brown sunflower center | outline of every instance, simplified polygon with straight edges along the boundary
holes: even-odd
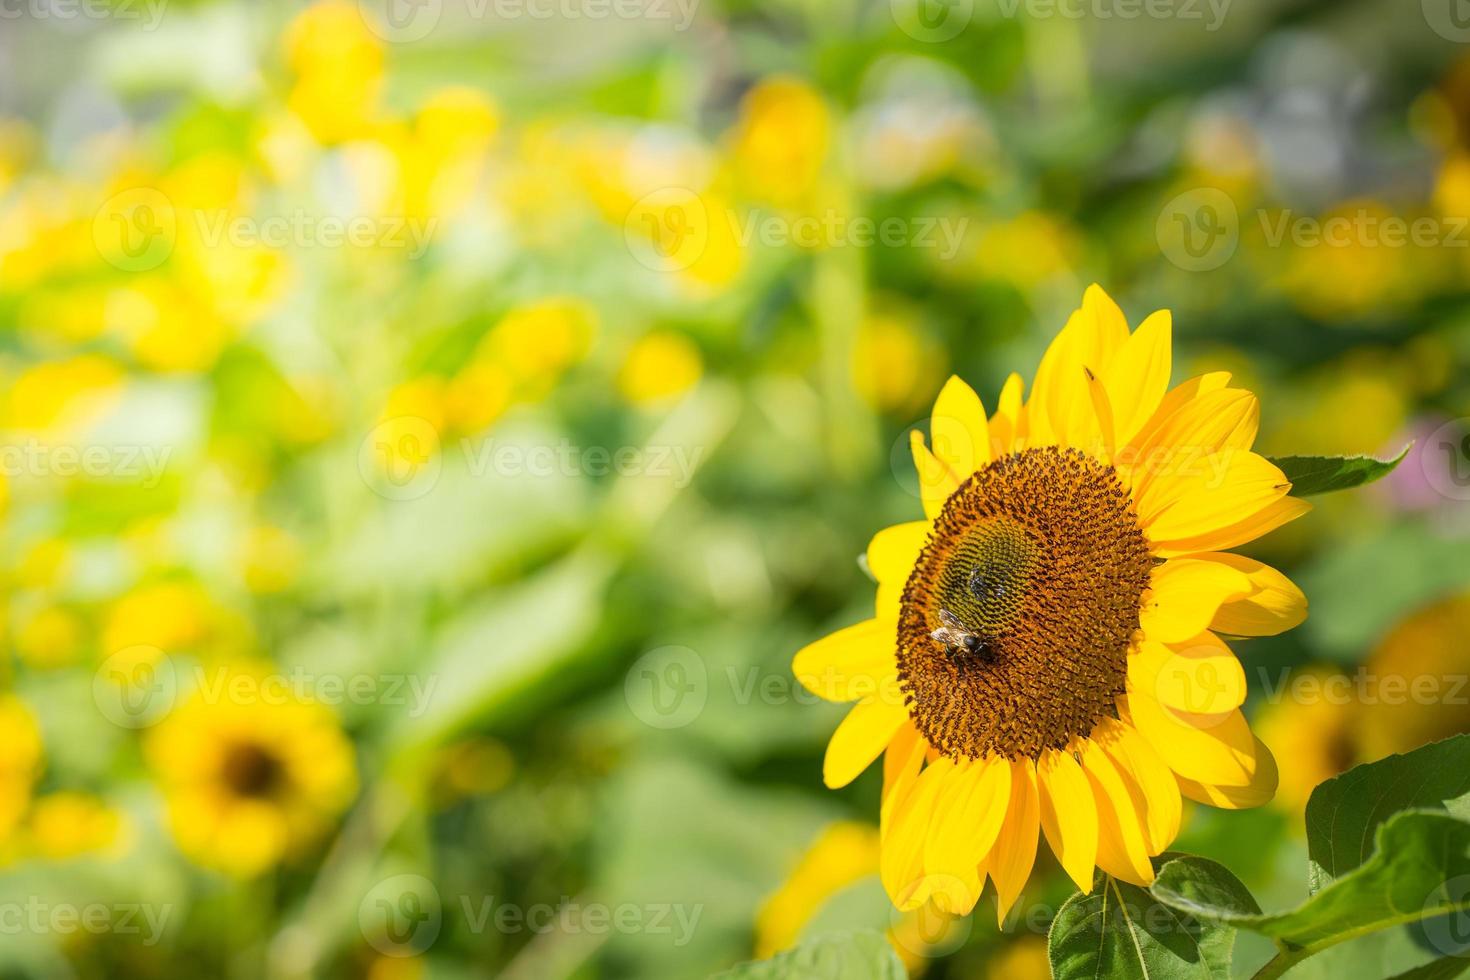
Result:
[[[992,754],[1032,758],[1090,732],[1102,717],[1116,717],[1116,698],[1125,691],[1127,648],[1139,626],[1140,601],[1154,564],[1126,491],[1113,470],[1079,451],[1038,448],[1003,457],[975,473],[948,499],[904,589],[898,631],[898,672],[916,727],[938,751],[955,758]]]
[[[226,751],[223,762],[223,781],[238,796],[258,798],[271,796],[284,779],[284,770],[279,759],[260,746],[252,743],[241,743],[230,746]]]

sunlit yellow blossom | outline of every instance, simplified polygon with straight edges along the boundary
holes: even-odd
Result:
[[[259,679],[257,671],[242,671],[223,679],[214,698],[202,687],[151,730],[146,743],[148,759],[168,801],[170,824],[181,849],[197,862],[240,876],[253,876],[285,860],[302,855],[325,835],[356,793],[357,780],[352,748],[327,707],[282,697],[282,690],[234,684],[234,678]]]
[[[830,112],[820,93],[805,81],[786,75],[763,80],[742,98],[740,116],[732,135],[732,157],[744,184],[755,197],[783,207],[796,206],[815,184],[829,151],[831,125]]]
[[[288,66],[296,79],[287,100],[290,107],[322,142],[336,142],[360,134],[375,114],[382,83],[383,57],[380,42],[368,29],[356,5],[345,0],[327,0],[304,9],[288,27],[282,39]]]
[[[108,296],[105,314],[109,329],[127,344],[140,365],[148,369],[165,372],[203,371],[215,362],[231,334],[229,326],[215,315],[213,308],[171,280],[158,276],[136,276]]]
[[[193,581],[171,580],[142,585],[118,598],[107,611],[101,633],[101,640],[104,656],[137,646],[155,648],[166,653],[192,651],[210,635],[216,621],[216,607],[202,586]]]
[[[452,86],[436,91],[419,110],[403,159],[403,179],[406,196],[405,211],[411,217],[433,217],[451,220],[467,207],[481,180],[486,153],[501,123],[498,109],[482,91],[463,86]]]
[[[779,889],[762,904],[756,916],[755,956],[767,958],[798,943],[804,930],[826,903],[836,895],[879,873],[879,835],[876,827],[851,821],[839,821],[826,826],[801,858]],[[890,930],[890,942],[913,973],[920,969],[924,945],[919,924],[912,915],[907,915]]]
[[[16,378],[8,393],[8,424],[17,429],[70,431],[93,423],[114,405],[123,377],[122,370],[116,362],[101,355],[85,354],[64,360],[41,362],[27,369]]]
[[[511,372],[523,391],[528,388],[540,395],[566,369],[584,357],[589,349],[598,328],[598,317],[592,306],[584,301],[569,297],[552,297],[513,308],[502,317],[483,338],[477,355],[491,358]]]
[[[256,593],[272,593],[284,590],[294,582],[299,572],[303,557],[302,547],[296,538],[282,528],[263,524],[250,528],[242,545],[241,566],[246,586]]]
[[[494,423],[511,404],[515,393],[515,380],[510,370],[503,364],[487,356],[475,358],[451,379],[446,392],[443,406],[446,422],[451,429],[468,433],[480,431]]]
[[[702,360],[698,347],[684,334],[672,331],[654,331],[636,341],[626,356],[617,376],[618,389],[625,399],[636,404],[656,403],[677,397],[692,388],[702,376]]]
[[[1045,939],[1033,936],[1018,936],[1007,943],[994,957],[986,967],[986,980],[1049,980],[1052,975]]]
[[[1300,817],[1312,792],[1323,781],[1339,774],[1361,760],[1355,718],[1356,699],[1349,678],[1328,669],[1312,669],[1292,674],[1279,699],[1264,705],[1255,724],[1261,738],[1273,746],[1279,761],[1280,781],[1274,804],[1287,812]]]
[[[1258,429],[1259,402],[1219,372],[1171,387],[1172,319],[1156,311],[1132,331],[1119,307],[1095,285],[1046,351],[1024,403],[1020,375],[1009,377],[991,413],[963,380],[951,378],[934,403],[928,444],[917,431],[911,439],[924,519],[879,531],[867,551],[867,566],[878,581],[876,615],[816,642],[797,653],[792,670],[806,688],[830,701],[856,702],[829,741],[823,768],[826,785],[840,789],[883,756],[880,874],[896,906],[969,912],[991,878],[1003,920],[1030,876],[1042,836],[1079,889],[1091,890],[1096,868],[1130,883],[1152,883],[1152,858],[1170,848],[1179,831],[1183,797],[1225,808],[1257,807],[1276,792],[1277,766],[1240,711],[1246,695],[1246,672],[1221,636],[1275,635],[1299,624],[1306,617],[1306,597],[1278,571],[1229,551],[1309,511],[1277,466],[1251,450]]]
[[[947,366],[943,348],[932,338],[925,335],[922,328],[910,314],[893,310],[880,310],[869,315],[859,327],[854,348],[852,369],[855,388],[873,407],[882,411],[903,412],[917,408],[933,389]]]
[[[87,853],[106,850],[117,841],[122,825],[121,815],[98,798],[84,793],[58,792],[37,798],[27,819],[29,849],[41,857],[54,860],[64,859]]]
[[[37,611],[19,622],[15,628],[16,653],[31,666],[39,668],[52,668],[66,665],[75,661],[79,655],[83,626],[75,613],[62,607],[48,606]]]
[[[1072,272],[1080,258],[1081,243],[1076,232],[1055,216],[1035,211],[1026,211],[1011,219],[983,227],[974,243],[971,262],[975,271],[985,278],[1007,282],[1022,290],[1030,290]]]
[[[41,733],[31,712],[21,700],[13,695],[0,695],[0,843],[8,840],[28,806],[32,787],[39,774],[42,763],[42,748]]]
[[[1371,761],[1470,730],[1470,686],[1464,682],[1470,674],[1470,595],[1462,594],[1432,603],[1408,616],[1386,635],[1368,660],[1364,677],[1373,687],[1365,691],[1356,718],[1355,732],[1360,746],[1361,761]]]

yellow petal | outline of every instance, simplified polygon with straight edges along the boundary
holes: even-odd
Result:
[[[906,797],[918,776],[927,745],[910,720],[898,729],[885,752],[883,766],[883,785],[880,808],[880,825],[887,821],[892,806]]]
[[[1252,783],[1256,770],[1255,741],[1243,716],[1238,709],[1218,715],[1197,715],[1172,709],[1134,687],[1130,678],[1127,706],[1134,726],[1175,772],[1193,780],[1214,785],[1243,787]]]
[[[991,446],[987,420],[981,400],[971,387],[957,376],[952,376],[940,392],[931,415],[930,442],[934,455],[948,466],[954,474],[962,480],[991,460]]]
[[[1242,787],[1226,787],[1199,783],[1181,776],[1176,776],[1180,791],[1191,800],[1224,809],[1245,809],[1260,806],[1270,801],[1275,795],[1279,779],[1277,765],[1268,748],[1257,739],[1255,749],[1257,761],[1256,772],[1250,783]]]
[[[834,632],[800,650],[793,659],[792,670],[799,682],[813,694],[830,701],[850,701],[880,693],[883,682],[896,671],[897,619],[882,620],[874,618]]]
[[[891,901],[901,910],[906,911],[921,906],[928,896],[923,886],[924,873],[923,858],[925,841],[935,813],[935,802],[954,767],[947,758],[941,757],[922,771],[914,782],[912,789],[904,799],[894,802],[886,814],[881,827],[880,876]]]
[[[967,869],[972,870],[987,854],[996,840],[1006,813],[1010,795],[1011,769],[1007,760],[996,757],[986,757],[958,767],[937,807],[938,812],[926,846],[925,863],[927,869],[959,875]]]
[[[1019,374],[1013,372],[1008,377],[1002,388],[995,413],[989,421],[989,428],[992,441],[992,456],[1006,455],[1020,448],[1020,440],[1023,434],[1022,423],[1022,405],[1023,383]]]
[[[1146,886],[1152,883],[1154,874],[1149,858],[1143,818],[1139,811],[1132,792],[1113,762],[1098,744],[1090,739],[1080,739],[1079,746],[1082,756],[1082,767],[1091,785],[1099,817],[1099,831],[1098,866],[1113,876],[1137,885]]]
[[[1052,750],[1042,755],[1037,765],[1040,806],[1040,822],[1049,845],[1069,877],[1084,891],[1090,892],[1098,850],[1099,828],[1097,810],[1089,781],[1074,758],[1066,752]]]
[[[1259,403],[1255,395],[1242,389],[1225,389],[1205,393],[1187,403],[1156,428],[1144,443],[1122,461],[1132,472],[1131,482],[1141,496],[1154,479],[1167,477],[1204,456],[1231,451],[1249,451],[1254,441],[1259,422]]]
[[[831,789],[841,788],[853,780],[884,751],[900,727],[909,717],[905,707],[879,698],[871,698],[858,702],[848,713],[833,734],[828,744],[823,767],[824,782]]]
[[[1204,394],[1225,388],[1228,384],[1231,376],[1229,372],[1212,372],[1186,381],[1168,391],[1154,413],[1143,425],[1135,436],[1129,441],[1127,449],[1120,453],[1121,457],[1131,462],[1144,445],[1150,441],[1158,428],[1168,422],[1179,411]]]
[[[1307,599],[1300,589],[1278,570],[1253,559],[1229,553],[1209,553],[1198,556],[1227,566],[1246,576],[1251,586],[1251,592],[1242,598],[1230,601],[1221,606],[1210,625],[1212,630],[1238,636],[1265,636],[1276,635],[1297,626],[1306,619],[1308,608]]]
[[[1011,767],[1011,785],[1009,803],[1001,829],[985,865],[996,885],[998,921],[1003,922],[1025,885],[1032,871],[1037,849],[1040,824],[1040,801],[1034,764],[1028,758],[1006,763]]]
[[[912,431],[910,440],[925,514],[931,521],[938,517],[946,500],[958,488],[960,481],[951,469],[932,454],[924,444],[922,435],[917,431]]]
[[[880,531],[872,538],[867,549],[867,559],[869,570],[880,583],[893,583],[901,585],[906,582],[928,537],[932,526],[929,521],[915,521],[891,526]]]
[[[1238,707],[1244,702],[1247,691],[1246,677],[1240,662],[1225,643],[1209,632],[1204,632],[1188,641],[1169,647],[1148,639],[1140,643],[1137,652],[1129,656],[1128,673],[1130,685],[1168,708],[1191,715],[1221,715]]]
[[[1108,369],[1106,381],[1107,394],[1113,410],[1116,445],[1127,445],[1159,408],[1167,390],[1171,371],[1171,346],[1172,324],[1170,311],[1158,311],[1146,318],[1122,346]]]
[[[1092,417],[1088,430],[1088,442],[1074,444],[1100,458],[1105,462],[1111,462],[1116,446],[1114,413],[1106,390],[1101,380],[1088,371],[1086,373]]]
[[[1085,292],[1082,307],[1073,313],[1065,326],[1049,347],[1038,368],[1029,405],[1028,418],[1031,429],[1027,445],[1040,446],[1053,444],[1074,445],[1075,424],[1087,417],[1089,397],[1083,369],[1090,369],[1094,375],[1104,376],[1113,357],[1127,340],[1127,326],[1120,309],[1095,283]]]
[[[1290,489],[1290,483],[1276,466],[1255,453],[1228,450],[1205,457],[1185,471],[1166,478],[1155,478],[1138,502],[1138,512],[1149,540],[1161,545],[1207,534],[1247,520],[1285,496]]]
[[[1312,509],[1311,503],[1299,498],[1283,497],[1254,514],[1226,527],[1194,536],[1166,542],[1154,542],[1153,549],[1157,556],[1165,558],[1228,549],[1250,542],[1307,513]]]
[[[1177,837],[1182,819],[1182,802],[1177,777],[1142,736],[1130,725],[1119,722],[1109,726],[1108,737],[1099,741],[1125,778],[1141,797],[1149,855],[1157,855],[1168,849]]]
[[[1245,574],[1222,563],[1200,558],[1175,558],[1153,569],[1149,590],[1142,603],[1140,622],[1145,634],[1151,639],[1167,643],[1180,642],[1195,636],[1206,629],[1224,602],[1250,595],[1252,584]]]

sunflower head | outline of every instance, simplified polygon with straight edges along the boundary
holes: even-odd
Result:
[[[172,828],[182,850],[199,862],[241,876],[252,876],[316,844],[356,792],[356,777],[351,746],[326,707],[285,696],[283,687],[268,684],[257,672],[245,672],[248,683],[202,687],[152,731],[147,746],[150,762],[167,796]]]
[[[812,691],[833,701],[858,701],[830,740],[823,771],[829,786],[843,786],[882,753],[881,874],[894,903],[909,909],[933,898],[952,911],[969,911],[991,878],[1002,917],[1021,892],[1043,835],[1079,888],[1090,889],[1095,867],[1135,884],[1152,881],[1152,862],[1177,836],[1183,797],[1225,807],[1254,806],[1270,798],[1276,786],[1275,762],[1250,732],[1239,709],[1245,697],[1244,672],[1221,636],[1281,633],[1305,618],[1305,598],[1280,572],[1227,551],[1305,513],[1280,470],[1251,450],[1258,421],[1257,399],[1217,372],[1169,388],[1171,317],[1156,312],[1131,333],[1119,308],[1094,286],[1041,361],[1029,399],[1013,374],[990,414],[970,386],[953,377],[940,393],[930,421],[930,441],[913,437],[925,519],[881,530],[868,547],[868,564],[879,581],[876,616],[801,650],[793,670]]]

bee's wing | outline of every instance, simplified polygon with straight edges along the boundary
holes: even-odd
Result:
[[[961,624],[957,616],[956,616],[948,610],[941,608],[938,614],[940,619],[948,626],[954,629],[961,629]]]

